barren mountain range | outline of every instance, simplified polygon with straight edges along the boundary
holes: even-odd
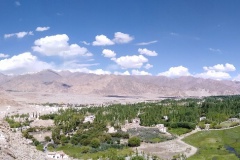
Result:
[[[0,87],[3,92],[30,92],[53,93],[63,93],[87,95],[110,96],[134,96],[153,95],[161,97],[174,96],[198,96],[221,95],[225,95],[240,94],[240,83],[236,81],[220,81],[209,79],[196,78],[189,76],[187,77],[171,78],[160,76],[134,76],[112,75],[100,75],[81,73],[76,72],[72,73],[68,71],[56,72],[49,70],[45,70],[40,72],[32,74],[19,75],[15,76],[9,76],[0,74]]]

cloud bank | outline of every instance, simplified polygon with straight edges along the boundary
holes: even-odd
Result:
[[[92,52],[91,54],[87,49],[76,44],[68,44],[69,38],[66,34],[57,34],[59,35],[47,36],[34,41],[35,46],[32,47],[33,51],[38,52],[46,56],[57,56],[64,57],[81,56],[92,56]]]

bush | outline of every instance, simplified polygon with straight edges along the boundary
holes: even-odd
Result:
[[[196,126],[195,123],[187,122],[178,122],[174,123],[171,123],[170,126],[172,128],[184,128],[191,129],[195,129]]]
[[[34,144],[36,146],[40,145],[40,142],[39,141],[34,139],[33,145]]]
[[[145,160],[145,158],[141,156],[136,156],[132,158],[130,159],[132,160]]]
[[[52,120],[58,115],[56,113],[52,113],[52,114],[41,115],[39,118],[39,119],[46,120],[52,119]]]
[[[84,147],[81,147],[81,153],[88,153],[90,150],[90,148],[86,146],[82,146]]]
[[[51,140],[52,139],[48,136],[47,136],[44,138],[46,142],[50,142]]]
[[[56,148],[56,146],[54,144],[50,143],[49,145],[48,143],[48,148]]]
[[[43,145],[42,144],[38,144],[36,147],[37,150],[43,151]]]
[[[140,141],[141,142],[140,138],[139,138],[135,136],[133,137],[131,137],[128,141],[128,146],[133,147],[141,146],[140,145]]]
[[[100,140],[97,138],[93,138],[90,143],[91,147],[96,148],[98,148],[100,145]]]
[[[124,132],[117,132],[115,133],[111,133],[112,138],[113,137],[122,138],[128,139],[129,138],[129,134]]]
[[[239,125],[239,122],[234,122],[229,126],[232,127]]]
[[[205,129],[205,123],[203,122],[199,122],[198,127],[201,129]]]

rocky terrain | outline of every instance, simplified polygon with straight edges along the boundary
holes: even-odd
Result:
[[[44,160],[47,158],[46,157],[45,153],[39,151],[33,146],[28,144],[28,140],[22,137],[22,136],[21,132],[17,133],[12,132],[9,127],[7,123],[1,120],[0,123],[0,159],[5,160],[10,160],[14,159],[23,160],[29,160],[33,159],[38,160]]]

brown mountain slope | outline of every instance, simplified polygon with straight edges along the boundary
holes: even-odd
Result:
[[[169,96],[198,96],[221,95],[240,94],[240,86],[239,82],[229,81],[219,81],[215,80],[190,77],[169,78],[161,76],[134,76],[100,75],[80,73],[72,73],[67,71],[61,72],[55,72],[50,70],[46,70],[38,73],[22,75],[10,77],[8,76],[0,76],[0,87],[7,91],[22,92],[36,92],[59,93],[86,94],[92,94],[104,96],[111,95],[121,95],[128,96],[132,95],[137,96],[146,95]]]
[[[0,107],[3,106],[12,105],[16,106],[17,105],[21,105],[19,104],[15,101],[13,99],[13,97],[12,97],[6,93],[6,92],[1,89],[3,88],[0,88]]]

